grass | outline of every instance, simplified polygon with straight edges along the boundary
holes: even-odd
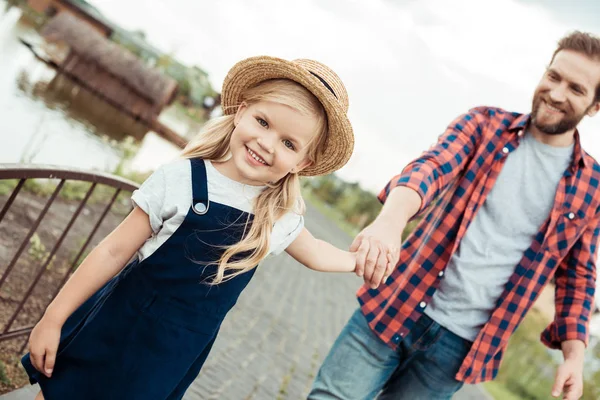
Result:
[[[82,201],[92,184],[90,182],[78,181],[66,181],[58,195],[59,198],[69,201]],[[49,197],[54,191],[59,181],[56,179],[27,179],[24,184],[22,190],[42,197]],[[106,203],[111,199],[115,192],[115,188],[105,185],[97,185],[87,203],[92,204]],[[18,184],[18,179],[8,179],[6,180],[0,180],[0,196],[6,196],[10,194]],[[149,174],[133,173],[127,174],[119,173],[120,176],[138,183],[143,182]],[[131,194],[126,191],[122,191],[117,197],[115,204],[128,204]]]
[[[515,394],[508,389],[502,384],[494,381],[484,383],[484,388],[488,394],[497,400],[523,400],[519,396]]]
[[[509,343],[498,375],[496,380],[483,384],[484,389],[496,400],[539,400],[551,398],[550,393],[554,380],[554,375],[557,365],[545,346],[540,342],[539,336],[549,322],[540,312],[533,307],[529,312],[511,338]],[[355,237],[359,230],[346,222],[340,213],[333,208],[326,205],[308,190],[303,190],[304,199],[351,237]],[[586,400],[599,399],[600,389],[600,371],[591,379],[587,379],[584,385],[584,394],[582,399]],[[413,221],[407,228],[403,237],[411,230],[418,221]],[[600,352],[600,346],[596,351]]]
[[[314,207],[343,231],[349,236],[353,238],[359,233],[358,229],[346,221],[339,211],[329,206],[312,194],[310,190],[307,189],[302,191],[302,196],[305,201]]]
[[[6,370],[5,364],[1,361],[0,362],[0,382],[6,385],[10,385],[11,384],[11,380],[8,377]]]

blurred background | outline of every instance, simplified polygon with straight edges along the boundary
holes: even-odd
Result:
[[[377,216],[380,206],[374,195],[412,159],[434,142],[453,118],[475,106],[488,105],[525,113],[530,111],[533,92],[561,36],[574,29],[600,34],[600,2],[593,0],[570,1],[516,0],[477,1],[409,0],[229,1],[0,0],[0,163],[47,164],[106,173],[139,184],[156,167],[175,158],[182,144],[193,136],[210,116],[219,114],[221,83],[231,65],[246,57],[263,54],[289,59],[312,58],[330,65],[343,79],[350,96],[350,117],[356,134],[356,150],[348,165],[334,175],[303,180],[306,200],[351,238]],[[485,385],[486,393],[497,399],[548,399],[556,363],[561,360],[561,353],[548,351],[538,342],[539,333],[553,317],[553,289],[550,285],[515,335],[497,381]],[[592,322],[592,337],[586,363],[586,399],[600,399],[600,332],[598,300]],[[4,350],[0,363],[0,394],[26,384],[15,364],[21,343]],[[44,244],[44,233],[27,236],[19,263],[25,272],[28,265],[49,258],[48,265],[57,262],[49,244]],[[594,157],[600,158],[600,117],[586,119],[579,125],[583,144]],[[45,302],[36,307],[0,312],[0,318],[33,321]],[[23,187],[31,196],[50,197],[55,187],[32,181]],[[88,187],[73,185],[65,187],[60,197],[63,201],[84,199]],[[19,180],[0,180],[0,200],[6,203]],[[24,219],[12,219],[14,226],[26,225],[35,220],[23,205]],[[87,241],[78,257],[65,253],[62,257],[75,264],[86,251]],[[10,294],[3,293],[0,280],[0,300],[22,291],[16,283]],[[5,248],[20,247],[19,240],[1,243]],[[118,194],[115,205],[126,205],[126,196]],[[105,193],[99,193],[96,200],[111,198]],[[13,253],[0,255],[10,261]],[[5,224],[0,233],[10,234]]]

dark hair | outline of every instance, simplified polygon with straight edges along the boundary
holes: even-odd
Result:
[[[600,38],[587,32],[574,31],[559,40],[557,49],[554,52],[551,60],[551,64],[559,50],[571,50],[587,56],[592,60],[600,62]],[[600,102],[600,81],[596,87],[594,102]]]

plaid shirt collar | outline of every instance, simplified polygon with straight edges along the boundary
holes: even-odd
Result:
[[[586,154],[581,145],[580,138],[580,134],[576,128],[574,136],[575,143],[573,152],[573,156],[570,168],[570,173],[575,173],[578,167],[583,168],[589,167],[589,162],[587,159]],[[514,120],[509,127],[507,131],[512,133],[516,133],[527,128],[530,122],[531,118],[531,114],[523,114]]]

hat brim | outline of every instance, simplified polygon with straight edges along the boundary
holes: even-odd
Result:
[[[257,56],[240,61],[231,68],[224,81],[221,95],[224,115],[234,114],[242,101],[242,95],[246,89],[254,86],[263,81],[271,79],[287,79],[297,82],[311,92],[321,103],[327,115],[328,123],[328,133],[324,151],[326,155],[318,165],[312,165],[300,171],[299,175],[310,176],[324,175],[338,170],[346,164],[352,155],[354,144],[354,137],[352,127],[346,113],[333,93],[315,76],[308,70],[292,61],[266,56]]]

